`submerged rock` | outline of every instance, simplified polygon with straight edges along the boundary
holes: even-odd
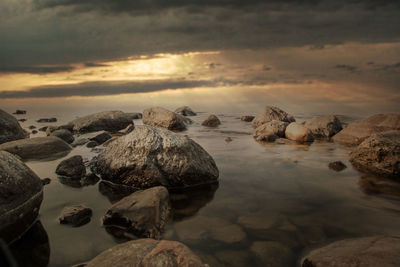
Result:
[[[347,168],[347,167],[343,162],[339,161],[337,161],[329,163],[328,167],[333,170],[339,172]]]
[[[0,109],[0,144],[16,140],[23,139],[28,137],[28,133],[22,129],[16,118],[4,111]]]
[[[251,244],[250,250],[253,254],[258,262],[259,262],[264,266],[278,267],[281,266],[294,266],[294,259],[290,249],[280,243],[272,241],[258,241]]]
[[[262,113],[257,115],[252,122],[253,127],[256,128],[265,123],[269,122],[273,120],[276,120],[290,123],[295,121],[294,117],[277,107],[269,106],[267,106]]]
[[[332,115],[328,115],[324,116],[319,116],[305,121],[303,124],[306,128],[310,129],[315,138],[329,138],[333,136],[339,132],[343,129],[342,125],[340,121],[336,116]]]
[[[103,179],[140,188],[146,188],[159,185],[165,186],[169,188],[178,187],[184,187],[215,182],[217,181],[219,174],[217,167],[212,157],[198,144],[186,136],[183,136],[164,129],[144,125],[142,126],[137,126],[134,131],[111,142],[99,156],[93,160],[92,164],[95,170],[101,175]]]
[[[205,120],[204,120],[202,124],[203,126],[212,127],[216,127],[221,124],[221,123],[218,117],[212,114],[213,115],[209,115],[209,117]]]
[[[400,182],[397,181],[389,178],[379,177],[377,177],[373,175],[364,175],[360,177],[359,182],[360,189],[364,191],[367,194],[381,194],[395,196],[400,196]]]
[[[314,139],[312,132],[307,128],[302,125],[295,122],[288,124],[285,133],[286,138],[294,141],[301,142],[312,142]]]
[[[59,129],[61,130],[56,130],[50,133],[50,136],[55,136],[60,138],[66,142],[70,144],[73,142],[74,142],[74,138],[72,134],[69,130],[63,129]]]
[[[175,112],[176,113],[177,113],[184,116],[194,116],[198,115],[189,107],[187,106],[183,106],[181,107],[176,109]]]
[[[247,122],[252,122],[254,120],[255,116],[247,115],[245,115],[241,117],[241,120]]]
[[[74,120],[69,123],[73,125],[73,130],[76,132],[83,133],[99,131],[105,130],[104,131],[116,132],[125,128],[132,123],[133,114],[127,113],[120,111],[105,111],[85,116]]]
[[[59,217],[59,222],[62,224],[68,224],[76,227],[89,223],[92,215],[92,210],[89,208],[83,205],[74,205],[72,206],[68,206],[63,209],[61,214]]]
[[[53,118],[55,117],[51,118],[41,118],[36,121],[36,122],[41,123],[48,123],[57,122],[57,118]]]
[[[62,161],[57,167],[55,172],[59,175],[67,177],[73,179],[81,179],[86,173],[86,168],[80,155],[76,155],[76,156],[71,157]]]
[[[285,135],[285,131],[289,123],[281,121],[273,120],[271,121],[263,124],[256,128],[253,135],[256,140],[259,141],[263,141],[272,142],[279,138],[280,137],[284,137]]]
[[[192,122],[191,120],[181,115],[175,113],[166,109],[159,107],[153,107],[143,111],[143,117],[142,119],[144,124],[156,127],[160,127],[165,128],[169,130],[174,130],[179,131],[186,130],[188,124]]]

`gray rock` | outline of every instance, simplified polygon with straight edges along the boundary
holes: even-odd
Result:
[[[184,116],[194,116],[198,115],[189,107],[187,106],[183,106],[181,107],[176,109],[175,112],[176,113],[177,113]]]
[[[0,109],[0,144],[16,140],[27,138],[28,136],[27,132],[22,129],[16,118],[4,111]]]
[[[333,170],[339,172],[347,168],[347,167],[343,162],[339,161],[334,161],[336,162],[332,162],[328,164],[328,167]]]
[[[142,126],[137,126],[134,131],[111,142],[99,156],[93,160],[92,164],[96,172],[101,175],[103,179],[118,183],[132,186],[140,188],[146,188],[159,185],[165,186],[169,188],[174,187],[184,187],[210,183],[217,181],[219,174],[217,167],[212,157],[198,144],[186,136],[183,136],[161,128],[156,128],[144,125]]]
[[[160,239],[166,223],[169,217],[171,208],[168,191],[165,187],[158,186],[152,188],[135,192],[119,201],[112,206],[103,217],[103,224],[106,226],[117,226],[127,232],[133,234],[137,237],[144,237]]]
[[[319,116],[305,121],[303,124],[306,128],[310,129],[315,138],[329,138],[333,136],[339,132],[343,129],[342,125],[340,121],[336,116],[332,115],[329,115],[325,116]]]
[[[71,144],[73,147],[80,146],[87,144],[90,140],[87,138],[82,137],[78,139],[74,139],[76,140]]]
[[[18,115],[26,114],[26,110],[16,110],[16,112],[12,113]]]
[[[89,223],[92,215],[92,210],[89,208],[83,205],[74,205],[72,206],[68,206],[63,209],[61,214],[59,217],[59,222],[62,224],[68,224],[76,227]]]
[[[267,106],[262,113],[257,115],[252,122],[253,127],[256,128],[263,124],[273,120],[276,120],[290,123],[295,121],[294,117],[291,115],[282,110],[277,107],[269,106]]]
[[[6,242],[10,242],[16,239],[29,228],[37,217],[43,197],[42,182],[38,176],[28,167],[23,162],[13,155],[4,151],[0,151],[0,238],[4,239]]]
[[[135,127],[133,123],[129,125],[124,129],[119,131],[119,132],[123,134],[127,134],[133,131]]]
[[[53,136],[47,137],[39,137],[8,142],[0,145],[0,150],[4,150],[17,155],[24,160],[34,160],[50,158],[55,158],[64,156],[73,148],[60,138]]]
[[[106,112],[101,112],[82,117],[74,120],[69,123],[74,125],[72,129],[76,132],[83,133],[99,131],[103,131],[101,130],[112,132],[116,132],[126,127],[132,123],[132,119],[133,115],[129,113],[125,113],[121,111],[104,111]]]
[[[161,127],[166,129],[179,131],[186,130],[188,124],[192,122],[191,120],[181,115],[175,113],[166,109],[159,107],[153,107],[143,111],[143,117],[142,119],[144,124],[156,127]]]
[[[221,123],[218,117],[212,114],[213,115],[209,115],[209,117],[205,120],[204,120],[202,124],[203,126],[212,127],[216,127],[221,124]]]
[[[100,133],[91,138],[88,138],[92,141],[96,141],[95,142],[100,145],[101,144],[102,144],[108,140],[112,138],[112,137],[108,132],[104,131]]]
[[[52,132],[51,132],[50,136],[55,136],[60,138],[66,142],[70,144],[75,140],[72,134],[69,130],[65,129],[58,129],[60,130],[56,130]]]
[[[252,122],[254,120],[255,116],[249,115],[245,115],[241,117],[241,120],[247,122]]]
[[[289,123],[281,121],[273,120],[271,121],[263,124],[259,126],[254,130],[254,135],[253,133],[254,138],[258,141],[274,141],[279,137],[284,137],[285,135],[285,131]]]
[[[187,247],[180,242],[163,240],[159,241],[151,239],[140,239],[138,240],[130,241],[113,247],[105,251],[87,263],[86,267],[106,267],[110,266],[117,267],[123,267],[127,266],[134,267],[150,266],[177,267],[206,267],[196,255]]]
[[[400,266],[400,237],[396,236],[372,236],[374,237],[369,237],[350,239],[338,241],[324,247],[312,251],[303,259],[302,264],[303,267],[350,267],[356,266],[371,267],[395,267]]]
[[[37,130],[44,132],[46,132],[48,127],[49,126],[44,126],[40,128]]]
[[[60,163],[57,167],[55,173],[61,176],[63,176],[68,177],[72,179],[81,179],[86,173],[86,168],[80,155],[76,155],[62,161]]]
[[[285,136],[287,139],[299,142],[312,142],[314,139],[312,132],[307,128],[300,124],[295,122],[291,122],[287,127],[285,132]]]
[[[41,123],[48,123],[57,122],[57,119],[53,117],[54,118],[41,118],[36,121],[36,122]]]
[[[263,266],[273,267],[290,266],[294,266],[294,261],[293,256],[289,248],[277,242],[269,241],[258,241],[260,242],[255,242],[251,245],[250,250],[253,254],[259,263],[260,262]]]

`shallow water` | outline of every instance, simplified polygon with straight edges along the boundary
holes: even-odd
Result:
[[[304,253],[311,249],[342,238],[381,234],[400,234],[400,199],[387,196],[366,194],[360,187],[359,182],[362,175],[352,168],[348,160],[348,149],[331,142],[315,142],[310,145],[304,145],[292,143],[282,144],[263,144],[255,142],[252,136],[252,128],[250,123],[240,121],[239,114],[219,114],[222,125],[215,129],[203,127],[201,123],[208,114],[202,113],[195,117],[190,117],[196,122],[187,131],[180,133],[187,135],[197,142],[214,157],[220,172],[219,185],[183,194],[171,194],[174,214],[165,231],[164,238],[183,242],[199,255],[209,266],[262,266],[266,264],[254,255],[254,241],[276,241],[289,250],[291,255],[284,257],[290,260],[281,266],[296,265]],[[86,186],[78,188],[60,183],[54,172],[62,158],[50,161],[31,161],[27,163],[41,178],[49,177],[53,181],[45,187],[44,199],[40,212],[40,219],[48,235],[50,247],[50,266],[66,266],[87,261],[106,249],[127,239],[114,237],[101,224],[101,218],[118,196],[107,196],[99,192],[99,184]],[[82,203],[93,209],[93,215],[91,222],[81,227],[75,228],[58,224],[58,217],[64,206]],[[88,160],[97,154],[84,147],[77,147],[67,157],[78,154]],[[340,160],[348,166],[341,173],[328,169],[329,162]],[[23,126],[38,125],[32,118],[47,117],[42,114],[33,114]],[[57,125],[66,122],[79,114],[60,115]],[[279,263],[279,252],[269,256],[276,259]],[[232,137],[231,143],[224,140],[228,137]],[[305,119],[310,116],[303,115],[300,119]],[[142,124],[139,119],[135,124]]]

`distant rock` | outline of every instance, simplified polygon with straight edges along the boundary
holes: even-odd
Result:
[[[291,250],[282,244],[277,242],[271,241],[258,241],[251,244],[250,250],[255,257],[257,261],[261,263],[262,266],[277,266],[275,267],[284,266],[294,266],[295,261],[293,256]]]
[[[347,168],[347,167],[343,162],[339,161],[337,161],[329,163],[328,167],[333,170],[339,172]]]
[[[32,125],[27,128],[30,129],[33,130],[31,129],[36,129],[36,126]]]
[[[16,110],[17,111],[12,114],[20,115],[28,113],[25,111],[27,110]]]
[[[187,247],[180,242],[163,240],[159,241],[152,239],[137,239],[139,240],[130,241],[113,247],[103,252],[87,263],[86,267],[107,267],[111,266],[116,267],[123,267],[127,266],[134,267],[150,266],[175,267],[206,267],[196,255]]]
[[[160,239],[166,223],[169,217],[171,208],[168,191],[165,187],[157,186],[149,189],[137,191],[115,203],[107,212],[103,218],[103,224],[106,226],[116,226],[129,233],[133,234],[137,237],[144,237]]]
[[[57,175],[68,177],[72,179],[81,179],[86,173],[86,168],[83,162],[82,156],[78,155],[76,155],[64,160],[60,162],[55,171]]]
[[[23,122],[27,121],[27,119],[23,118],[22,119],[18,119],[19,122]]]
[[[217,167],[212,157],[198,144],[186,136],[174,133],[165,129],[144,125],[142,126],[137,126],[134,131],[113,141],[93,160],[92,164],[95,171],[101,175],[103,179],[122,184],[134,186],[140,188],[146,188],[159,185],[165,186],[169,188],[178,187],[184,187],[210,183],[217,181],[219,174]]]
[[[187,106],[183,106],[181,107],[176,109],[175,112],[176,113],[177,113],[184,116],[194,116],[198,115],[189,107]]]
[[[258,126],[254,131],[253,137],[258,141],[274,142],[277,138],[281,137],[284,137],[286,129],[289,124],[289,123],[281,121],[273,120],[271,121]]]
[[[108,132],[104,131],[101,132],[97,134],[93,137],[89,138],[89,140],[94,141],[98,144],[100,145],[107,141],[108,140],[112,138],[112,137]]]
[[[37,130],[34,130],[30,133],[35,134],[39,133],[38,132]]]
[[[37,120],[36,121],[36,122],[41,123],[50,123],[57,122],[57,118],[53,118],[55,117],[51,118],[41,118]]]
[[[205,120],[204,120],[202,124],[203,126],[212,127],[216,127],[221,124],[221,123],[218,117],[212,114],[213,115],[209,115],[209,117]]]
[[[16,118],[13,116],[4,111],[0,109],[0,144],[16,140],[23,139],[28,137],[28,133],[25,131],[23,129],[18,122]]]
[[[291,122],[287,127],[285,132],[285,136],[287,139],[299,142],[312,142],[314,139],[312,132],[307,128],[302,125],[295,122]]]
[[[181,115],[175,113],[166,109],[159,107],[153,107],[143,111],[143,117],[142,119],[144,124],[156,127],[160,127],[165,128],[169,130],[173,130],[178,131],[186,130],[188,124],[192,123],[191,120]]]
[[[321,266],[328,267],[349,267],[358,266],[373,267],[377,266],[382,267],[395,267],[400,266],[400,237],[396,236],[375,236],[371,237],[368,237],[342,240],[334,242],[324,247],[312,251],[302,260],[302,267],[317,267]]]
[[[370,136],[375,133],[383,132],[393,130],[400,130],[400,114],[379,114],[370,117],[366,119],[359,122],[351,123],[348,126],[333,137],[334,141],[342,144],[350,146],[354,146],[358,145],[363,141]]]
[[[74,140],[74,142],[70,145],[74,147],[75,147],[84,145],[90,141],[89,139],[84,137],[80,137],[80,138]]]
[[[66,142],[59,138],[54,136],[47,137],[38,137],[13,141],[2,144],[0,144],[0,150],[4,150],[16,155],[20,157],[24,160],[34,160],[50,158],[55,158],[65,156],[72,148]]]
[[[225,139],[225,143],[226,141],[228,143],[233,141],[234,140],[230,137],[228,137]]]
[[[59,222],[62,224],[68,224],[76,227],[89,223],[92,215],[92,210],[89,208],[83,205],[74,205],[72,206],[68,206],[63,209],[61,214],[59,217]]]
[[[61,130],[56,130],[50,133],[50,136],[55,136],[60,138],[66,142],[70,144],[75,140],[75,139],[70,131],[66,129],[59,129]]]
[[[267,106],[262,113],[257,115],[252,122],[253,127],[256,128],[265,123],[275,120],[291,123],[291,122],[295,122],[295,120],[293,116],[289,114],[277,107],[269,106]]]
[[[49,178],[43,178],[45,179],[41,179],[42,183],[42,185],[46,185],[51,183],[51,179]]]
[[[319,116],[305,121],[302,125],[309,129],[310,129],[315,138],[329,138],[333,136],[339,132],[343,129],[342,125],[340,121],[336,116],[332,115],[329,115],[325,116]]]
[[[249,115],[245,115],[241,117],[241,120],[247,122],[252,122],[254,120],[255,116]]]
[[[85,116],[74,120],[69,123],[75,126],[72,127],[75,132],[84,133],[90,132],[103,131],[101,130],[112,132],[116,132],[123,129],[134,122],[131,121],[135,114],[126,113],[119,111],[105,111]]]
[[[46,132],[48,127],[49,126],[44,126],[40,128],[37,130],[44,132]]]

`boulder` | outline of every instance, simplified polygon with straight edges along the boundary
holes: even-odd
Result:
[[[198,115],[189,107],[187,106],[183,106],[181,107],[176,109],[175,112],[176,113],[177,113],[184,116],[194,116]]]
[[[99,133],[93,137],[89,138],[89,140],[94,141],[98,144],[102,144],[108,140],[112,138],[112,137],[108,132],[104,131],[100,133]]]
[[[254,120],[255,116],[249,115],[245,115],[241,117],[241,120],[247,122],[252,122]]]
[[[337,172],[339,172],[347,168],[347,167],[343,162],[339,161],[334,161],[336,162],[332,162],[328,164],[328,167],[333,170]]]
[[[4,111],[0,109],[0,144],[16,140],[23,139],[28,137],[28,133],[22,129],[16,118]]]
[[[221,123],[218,117],[214,115],[209,115],[209,117],[205,120],[204,120],[202,124],[203,126],[212,127],[216,127],[221,124]]]
[[[80,155],[76,155],[62,161],[60,163],[57,167],[55,173],[56,171],[56,174],[74,179],[81,179],[86,173],[86,168]]]
[[[353,149],[350,154],[350,161],[355,168],[363,172],[376,174],[376,175],[396,178],[400,178],[400,131],[389,131],[371,135],[370,137],[366,139],[358,146]]]
[[[106,226],[116,226],[123,229],[127,232],[133,234],[137,237],[144,237],[160,239],[166,223],[169,217],[171,208],[168,191],[165,187],[157,186],[149,189],[137,191],[115,203],[107,212],[103,218],[103,224]]]
[[[32,224],[36,220],[43,197],[42,181],[40,179],[34,172],[15,156],[5,151],[0,151],[0,238],[5,240],[6,242],[10,242],[16,239],[28,229]]]
[[[273,267],[288,266],[294,266],[294,259],[290,249],[280,243],[272,241],[258,241],[251,244],[250,250],[255,257],[257,261],[261,263],[260,267],[261,266],[269,266]]]
[[[55,117],[51,118],[41,118],[36,121],[36,122],[41,123],[48,123],[57,122],[57,118],[53,118]]]
[[[303,124],[306,128],[310,129],[315,138],[329,138],[333,136],[339,132],[343,129],[342,125],[340,121],[336,116],[332,115],[328,115],[324,116],[319,116],[305,121]]]
[[[290,123],[295,121],[294,117],[277,107],[269,106],[267,106],[262,113],[257,115],[252,122],[253,127],[256,128],[263,124],[273,120],[276,120]]]
[[[164,129],[144,125],[136,127],[134,131],[111,142],[107,146],[92,162],[93,169],[105,179],[117,183],[143,188],[161,185],[171,188],[176,187],[184,187],[210,183],[217,181],[219,174],[218,169],[212,157],[198,144],[186,136],[174,133]]]
[[[123,267],[128,266],[133,267],[152,266],[175,267],[206,267],[196,255],[187,247],[180,242],[163,240],[159,241],[152,239],[137,239],[139,240],[130,241],[113,247],[105,251],[87,263],[86,267],[106,267],[110,266],[117,267]]]
[[[69,130],[63,129],[58,129],[60,130],[56,130],[50,133],[50,136],[55,136],[60,138],[66,142],[70,144],[75,140],[72,134]]]
[[[49,158],[54,158],[64,156],[71,150],[71,146],[69,146],[66,142],[59,138],[54,136],[47,137],[39,137],[8,142],[0,145],[0,150],[4,150],[17,155],[24,160],[35,160]]]
[[[333,141],[349,146],[354,146],[358,145],[371,135],[375,133],[383,132],[393,130],[400,130],[400,114],[377,114],[359,122],[351,123],[348,126],[333,137]]]
[[[254,138],[258,141],[274,141],[279,137],[284,137],[285,135],[285,131],[289,123],[281,121],[273,120],[271,121],[266,123],[259,126],[254,130],[254,135],[253,133]]]
[[[300,124],[295,122],[291,122],[287,127],[285,133],[285,137],[290,140],[293,140],[299,142],[311,142],[314,140],[312,132],[307,128]]]
[[[60,216],[59,217],[59,222],[62,224],[68,224],[76,227],[89,223],[92,215],[92,210],[89,208],[83,205],[74,205],[72,206],[68,206],[64,208]]]
[[[74,120],[69,123],[74,125],[72,129],[76,132],[83,133],[99,131],[103,131],[101,130],[112,132],[116,132],[123,129],[132,123],[133,115],[129,113],[125,113],[121,111],[104,111],[106,112],[101,112],[85,116]]]
[[[302,260],[302,267],[351,267],[355,266],[372,267],[378,266],[381,267],[391,267],[400,266],[400,237],[396,236],[375,236],[371,237],[357,238],[337,241],[326,246],[312,251]]]
[[[182,130],[186,130],[188,124],[192,122],[191,120],[181,115],[175,113],[166,109],[159,107],[153,107],[143,111],[143,117],[142,119],[144,124],[156,127],[160,127],[165,128],[171,130],[181,131]]]

